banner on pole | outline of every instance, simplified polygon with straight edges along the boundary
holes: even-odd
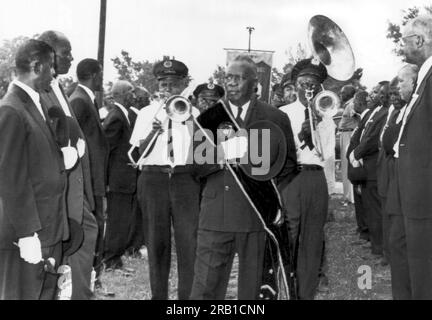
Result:
[[[258,75],[258,91],[259,99],[265,102],[269,103],[270,98],[271,75],[273,60],[273,55],[274,51],[252,50],[251,51],[240,49],[225,49],[227,52],[227,65],[232,61],[239,55],[248,55],[255,63],[257,67]]]

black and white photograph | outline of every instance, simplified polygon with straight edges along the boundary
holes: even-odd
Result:
[[[163,317],[205,318],[211,315],[264,315],[270,311],[269,300],[432,300],[432,2],[428,0],[53,0],[0,0],[0,213],[0,300],[161,300]],[[211,305],[198,303],[204,300],[214,301]]]

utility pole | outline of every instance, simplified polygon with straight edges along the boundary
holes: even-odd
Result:
[[[107,0],[101,0],[100,3],[100,17],[99,32],[98,53],[98,60],[102,67],[102,71],[104,68],[104,57],[105,41],[106,19],[107,4]],[[98,93],[97,101],[98,100],[99,107],[103,107],[103,76],[101,79],[101,86],[102,90]]]
[[[249,27],[251,26],[245,28],[248,30],[249,34],[249,39],[248,52],[252,51],[251,50],[251,36],[252,32],[256,29],[253,27]]]

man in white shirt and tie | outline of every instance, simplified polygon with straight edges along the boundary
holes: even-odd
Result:
[[[314,59],[306,59],[299,62],[294,66],[291,76],[297,87],[298,98],[295,102],[279,108],[288,115],[292,125],[297,152],[298,169],[299,173],[294,179],[282,192],[289,220],[292,227],[292,232],[298,239],[297,271],[299,290],[298,294],[300,299],[313,299],[319,282],[319,271],[323,252],[324,234],[324,225],[326,221],[328,209],[328,189],[324,169],[325,162],[334,152],[334,147],[335,125],[331,117],[321,117],[316,125],[315,134],[316,138],[313,142],[309,121],[307,93],[311,95],[311,101],[322,90],[321,84],[327,77],[326,67]]]
[[[54,53],[51,47],[40,41],[32,39],[25,42],[18,48],[15,59],[17,78],[10,86],[0,105],[0,200],[0,273],[0,300],[22,300],[55,299],[58,276],[49,273],[44,270],[45,261],[50,258],[54,258],[56,268],[61,264],[62,254],[62,241],[69,237],[66,209],[64,205],[64,197],[66,185],[66,173],[60,148],[57,144],[55,134],[50,125],[48,111],[40,102],[40,93],[49,89],[54,66]]]
[[[141,171],[138,181],[138,199],[141,209],[147,220],[147,228],[146,232],[149,262],[152,299],[168,300],[168,279],[170,270],[171,252],[171,224],[173,228],[176,245],[178,269],[178,298],[182,300],[189,299],[193,280],[199,209],[200,184],[192,177],[193,165],[188,161],[193,143],[194,126],[192,121],[180,122],[175,122],[167,118],[163,100],[151,104],[139,112],[131,139],[131,144],[136,147],[140,147],[141,152],[146,151],[145,156],[138,164]],[[165,98],[181,94],[187,86],[188,69],[183,62],[172,59],[165,59],[154,66],[153,72],[158,81],[159,91]],[[153,144],[148,144],[155,133],[157,137]],[[194,116],[199,115],[199,111],[193,107]]]
[[[46,31],[38,38],[49,45],[56,51],[56,60],[55,69],[56,75],[51,84],[51,90],[41,95],[42,102],[48,110],[48,114],[54,114],[54,108],[59,114],[63,113],[67,121],[66,128],[62,128],[62,123],[58,122],[56,133],[60,135],[62,130],[66,129],[66,140],[67,146],[73,146],[78,154],[78,161],[68,171],[67,205],[69,218],[75,220],[78,224],[82,226],[84,233],[84,240],[79,250],[66,258],[72,270],[72,300],[86,300],[91,298],[93,294],[91,290],[91,274],[93,265],[98,229],[97,223],[94,214],[95,204],[91,179],[90,162],[85,136],[80,127],[75,114],[69,103],[64,91],[58,80],[58,76],[68,73],[73,59],[71,51],[71,44],[65,35],[57,31]]]
[[[432,185],[432,147],[431,143],[432,137],[431,121],[432,116],[432,15],[424,15],[413,19],[406,24],[402,32],[403,50],[406,62],[414,64],[420,68],[414,92],[405,110],[400,112],[403,114],[401,128],[394,147],[396,162],[396,171],[401,210],[404,222],[400,224],[400,238],[404,238],[406,243],[406,259],[408,266],[406,274],[409,278],[408,299],[432,299],[432,199],[431,195]]]

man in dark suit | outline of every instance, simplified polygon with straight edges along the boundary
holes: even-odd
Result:
[[[62,240],[69,238],[66,210],[64,206],[64,197],[66,182],[66,176],[62,153],[56,142],[55,135],[49,123],[48,112],[39,100],[39,92],[49,89],[54,63],[54,53],[51,47],[39,40],[28,40],[19,47],[15,59],[17,78],[11,85],[7,94],[0,105],[0,197],[3,206],[0,216],[0,299],[55,299],[57,277],[44,271],[44,260],[54,257],[56,267],[61,263],[62,253]]]
[[[106,267],[114,269],[123,267],[121,257],[129,247],[134,231],[134,227],[136,223],[136,197],[137,169],[129,164],[129,160],[127,154],[131,146],[129,142],[132,133],[132,129],[128,117],[128,110],[133,103],[135,99],[134,87],[127,81],[118,81],[113,85],[112,94],[115,102],[115,106],[109,113],[105,119],[103,125],[104,131],[110,147],[107,179],[109,191],[107,197],[107,229],[104,248],[104,258]]]
[[[415,65],[408,64],[398,72],[397,83],[398,94],[400,102],[393,102],[394,108],[389,117],[386,125],[381,135],[382,147],[381,152],[385,152],[387,172],[382,175],[381,179],[388,182],[382,184],[381,188],[386,187],[386,199],[382,214],[386,214],[388,218],[388,233],[389,259],[391,270],[392,289],[393,299],[398,300],[411,299],[411,294],[408,264],[406,254],[405,232],[401,232],[403,224],[403,218],[400,206],[400,200],[398,191],[395,153],[393,149],[398,136],[404,112],[406,108],[406,101],[410,100],[414,87],[418,71],[418,67]]]
[[[361,90],[356,93],[354,97],[354,104],[355,118],[357,119],[358,123],[352,134],[346,153],[347,160],[349,160],[350,153],[359,143],[360,135],[369,116],[371,111],[372,110],[367,108],[370,107],[371,100],[367,92]],[[369,241],[369,233],[366,216],[366,212],[364,206],[361,191],[363,185],[364,188],[365,181],[365,177],[360,179],[352,177],[350,174],[353,169],[352,164],[348,161],[347,172],[353,186],[353,191],[357,228],[360,240],[365,241]]]
[[[432,150],[430,142],[432,138],[432,132],[430,124],[432,116],[432,73],[431,69],[432,63],[432,17],[428,15],[418,17],[407,23],[402,33],[403,51],[407,62],[416,65],[420,68],[414,92],[410,101],[403,114],[402,125],[395,146],[396,170],[398,178],[398,187],[401,209],[404,220],[400,230],[400,237],[405,239],[406,247],[406,257],[408,264],[408,271],[410,283],[411,299],[432,299],[432,199],[431,195],[432,185]]]
[[[143,252],[143,246],[147,244],[146,232],[148,223],[146,215],[142,213],[140,205],[136,205],[135,221],[133,226],[134,230],[132,238],[130,242],[130,246],[127,251],[130,255],[138,257],[142,257],[142,254],[146,255],[145,250]],[[135,123],[139,113],[143,108],[147,107],[150,103],[150,94],[146,88],[139,86],[135,86],[135,92],[136,98],[133,105],[128,110],[128,116],[132,130],[135,126]]]
[[[81,129],[85,137],[88,148],[90,163],[90,171],[94,197],[95,209],[94,210],[99,232],[97,237],[95,259],[94,265],[98,278],[103,265],[102,262],[103,256],[104,216],[103,199],[106,189],[106,173],[109,147],[99,117],[98,109],[95,97],[95,92],[101,89],[99,80],[101,76],[102,69],[99,63],[93,59],[86,59],[82,61],[77,69],[77,75],[79,83],[75,90],[70,97],[69,101]]]
[[[396,77],[390,82],[389,91],[389,105],[390,105],[386,119],[380,133],[379,146],[379,152],[377,162],[377,188],[378,194],[381,200],[381,206],[383,230],[383,257],[382,264],[387,265],[390,259],[389,244],[389,235],[390,223],[389,214],[386,209],[388,188],[390,177],[393,166],[392,159],[388,156],[383,147],[383,143],[382,139],[385,132],[390,124],[394,125],[395,118],[406,102],[401,99],[397,86],[398,82],[398,78]]]
[[[230,173],[218,164],[202,166],[199,170],[199,175],[207,178],[207,182],[202,195],[197,244],[194,279],[192,288],[191,299],[210,299],[217,300],[224,299],[234,256],[238,252],[239,262],[238,299],[245,300],[253,300],[258,298],[260,290],[264,260],[264,254],[266,234],[262,223]],[[257,70],[255,65],[249,57],[238,56],[229,66],[226,75],[226,87],[227,99],[226,104],[238,123],[245,127],[258,120],[268,120],[278,125],[285,136],[288,147],[288,155],[279,177],[284,178],[289,182],[295,173],[296,159],[293,137],[289,119],[285,114],[273,107],[256,99],[254,92],[257,85]],[[229,156],[226,149],[225,157]]]
[[[382,259],[383,255],[383,224],[381,210],[381,200],[379,197],[377,186],[377,162],[379,151],[379,141],[381,130],[384,125],[388,111],[388,97],[389,81],[383,81],[379,83],[379,91],[377,96],[371,100],[377,101],[378,106],[374,108],[365,124],[364,128],[360,134],[359,143],[350,154],[350,163],[357,161],[362,162],[366,173],[366,182],[362,192],[363,203],[365,207],[371,243],[371,250],[374,258]]]
[[[93,294],[91,288],[91,276],[95,252],[96,240],[98,233],[98,228],[94,214],[94,197],[92,187],[89,157],[84,135],[80,128],[75,115],[69,103],[66,95],[62,87],[56,78],[51,82],[51,90],[41,95],[41,100],[48,110],[48,114],[52,114],[55,108],[66,117],[67,121],[66,126],[68,130],[66,144],[71,145],[76,148],[79,156],[77,163],[68,172],[68,181],[66,199],[69,218],[75,220],[78,224],[82,226],[84,233],[84,240],[79,250],[70,256],[65,258],[66,262],[70,265],[72,273],[72,300],[87,300],[91,298]],[[55,66],[56,76],[68,73],[73,59],[71,52],[71,46],[69,41],[64,34],[54,31],[47,31],[42,33],[39,39],[50,45],[56,53],[56,62]],[[63,129],[57,127],[56,132],[61,135],[58,131]],[[77,69],[82,69],[79,64]],[[61,144],[65,142],[58,141]]]

